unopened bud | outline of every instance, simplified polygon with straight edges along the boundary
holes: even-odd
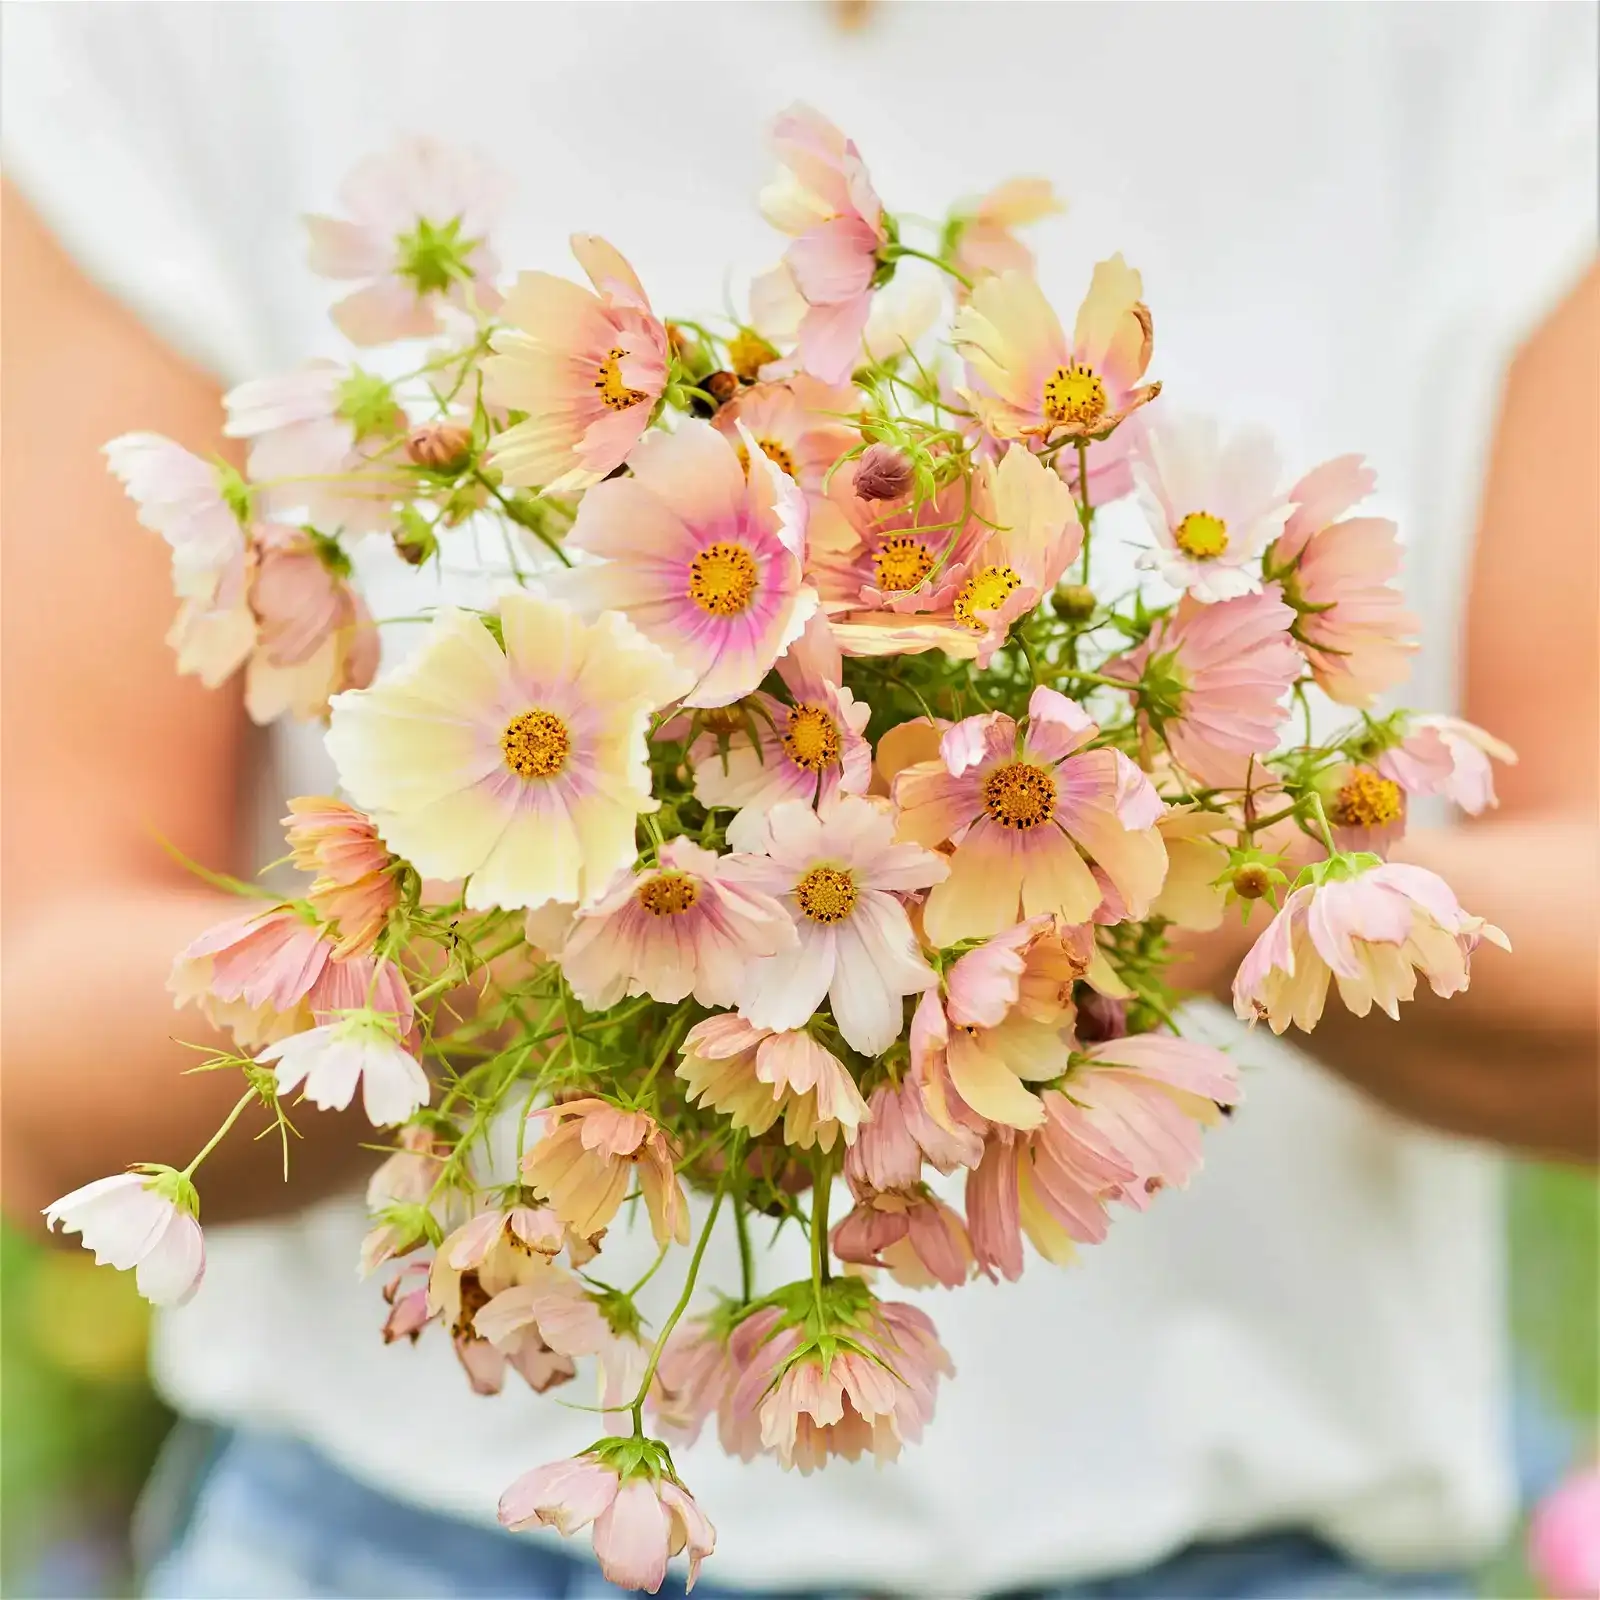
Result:
[[[860,459],[854,481],[856,497],[867,501],[899,499],[910,491],[914,478],[914,468],[904,454],[890,446],[881,443],[871,445]]]
[[[1266,895],[1271,887],[1272,875],[1268,868],[1258,863],[1248,863],[1238,868],[1234,874],[1231,885],[1234,893],[1240,898],[1248,900],[1258,899]]]
[[[472,437],[470,429],[458,423],[427,423],[413,430],[407,440],[407,452],[410,459],[416,465],[437,473],[459,472],[471,459]]]
[[[412,507],[405,507],[401,514],[399,524],[392,533],[393,546],[400,559],[413,566],[422,566],[437,551],[437,540],[432,526]]]
[[[1056,588],[1052,596],[1052,608],[1058,617],[1067,622],[1081,622],[1089,620],[1093,615],[1097,605],[1096,595],[1088,586],[1080,584],[1063,584]]]
[[[1103,995],[1092,989],[1080,990],[1081,996],[1077,1007],[1076,1030],[1080,1042],[1086,1044],[1103,1042],[1124,1037],[1127,1032],[1126,1007],[1124,1001]]]
[[[714,399],[719,406],[727,404],[737,394],[739,387],[739,379],[734,372],[727,370],[719,370],[708,375],[699,386]]]

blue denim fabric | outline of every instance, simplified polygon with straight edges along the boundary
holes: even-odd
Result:
[[[146,1580],[146,1600],[305,1600],[309,1597],[437,1597],[514,1597],[518,1600],[613,1600],[617,1593],[577,1545],[560,1549],[410,1507],[355,1482],[300,1442],[263,1434],[235,1433],[217,1436],[189,1490]],[[1192,1548],[1148,1570],[1030,1593],[1014,1600],[1337,1600],[1341,1597],[1462,1597],[1472,1591],[1459,1575],[1387,1574],[1360,1568],[1330,1547],[1305,1533],[1287,1532]],[[708,1600],[758,1599],[703,1580],[694,1593]],[[661,1593],[670,1600],[683,1596],[682,1580],[672,1574]],[[842,1594],[809,1600],[846,1600]]]

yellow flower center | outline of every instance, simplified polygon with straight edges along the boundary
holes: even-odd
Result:
[[[613,347],[598,367],[593,386],[599,392],[604,406],[614,411],[623,411],[648,399],[646,392],[628,387],[621,378],[619,362],[629,353],[622,347]]]
[[[518,714],[507,726],[500,740],[506,766],[526,780],[551,777],[559,773],[567,763],[571,747],[570,732],[562,719],[548,711],[537,709]]]
[[[1397,820],[1402,814],[1402,792],[1396,783],[1368,769],[1357,769],[1337,793],[1334,803],[1334,819],[1343,826],[1360,827],[1380,827]]]
[[[1225,552],[1229,543],[1226,522],[1203,510],[1186,514],[1174,531],[1174,539],[1179,548],[1196,559],[1205,560],[1216,558]]]
[[[783,748],[793,762],[807,771],[820,772],[836,764],[840,758],[841,742],[838,726],[826,709],[819,705],[803,703],[795,706],[789,714],[787,728],[781,739]]]
[[[1107,399],[1103,384],[1092,368],[1079,362],[1058,368],[1044,386],[1042,408],[1046,417],[1056,424],[1071,424],[1083,429],[1091,428],[1100,421],[1106,409]]]
[[[646,911],[657,917],[675,916],[690,910],[700,897],[696,878],[680,873],[663,873],[647,880],[637,891],[637,899]]]
[[[717,735],[728,735],[746,727],[746,715],[741,701],[731,705],[706,709],[700,713],[700,726],[705,730]]]
[[[910,536],[902,535],[886,539],[872,558],[878,586],[886,591],[903,592],[915,588],[933,570],[934,556],[921,541]]]
[[[761,451],[787,475],[797,480],[797,472],[793,454],[783,443],[770,438],[757,438],[756,442]],[[749,451],[742,443],[737,446],[737,453],[746,477],[749,473]]]
[[[993,566],[984,568],[966,580],[958,594],[952,608],[956,621],[975,631],[982,631],[985,625],[976,613],[996,610],[1011,593],[1020,587],[1021,579],[1010,566]]]
[[[1056,780],[1047,769],[1025,761],[1013,761],[994,769],[984,781],[982,793],[985,812],[1003,827],[1031,829],[1047,821],[1053,814],[1057,797]]]
[[[757,586],[758,572],[755,561],[748,550],[741,545],[730,543],[714,543],[700,552],[691,563],[688,591],[690,599],[704,611],[719,616],[737,616],[748,608]]]
[[[760,367],[777,359],[779,352],[769,343],[751,330],[743,329],[727,344],[730,365],[739,378],[747,382],[754,382],[758,376]]]
[[[832,925],[848,916],[856,904],[857,890],[853,876],[847,870],[824,865],[811,868],[795,887],[796,898],[804,914],[813,921]]]

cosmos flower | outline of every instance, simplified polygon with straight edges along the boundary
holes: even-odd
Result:
[[[155,1305],[172,1308],[187,1303],[199,1288],[205,1271],[204,1240],[197,1216],[198,1202],[189,1180],[170,1169],[151,1168],[100,1178],[53,1202],[44,1212],[48,1229],[80,1233],[82,1245],[93,1252],[98,1265],[108,1264],[120,1271],[134,1269],[138,1292]]]

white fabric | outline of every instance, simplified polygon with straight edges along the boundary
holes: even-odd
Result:
[[[1297,469],[1349,449],[1368,452],[1407,540],[1429,649],[1412,702],[1448,709],[1466,556],[1499,377],[1509,350],[1594,245],[1595,11],[1588,6],[880,6],[860,35],[845,35],[824,6],[416,6],[8,6],[4,124],[11,172],[86,266],[173,341],[231,381],[340,349],[322,314],[333,293],[304,274],[296,213],[331,206],[337,180],[355,159],[399,130],[426,130],[492,149],[513,169],[520,195],[497,241],[504,262],[568,272],[566,230],[598,230],[631,256],[661,309],[715,310],[730,260],[742,278],[779,252],[752,205],[767,168],[763,121],[796,95],[817,103],[856,137],[891,208],[927,214],[1016,171],[1049,173],[1073,210],[1037,231],[1046,289],[1069,317],[1095,259],[1120,248],[1143,272],[1157,327],[1154,371],[1177,404],[1270,424]],[[925,1297],[960,1371],[923,1443],[892,1469],[838,1466],[805,1480],[725,1461],[709,1439],[678,1461],[720,1531],[719,1582],[803,1586],[832,1580],[947,1595],[1141,1565],[1193,1538],[1283,1522],[1310,1523],[1374,1562],[1468,1561],[1496,1540],[1508,1511],[1496,1168],[1483,1153],[1404,1129],[1290,1050],[1211,1011],[1204,1024],[1237,1049],[1249,1095],[1191,1192],[1128,1217],[1071,1273],[1033,1264],[1020,1284]],[[404,1497],[484,1521],[515,1474],[590,1441],[598,1420],[511,1386],[499,1401],[472,1397],[443,1338],[383,1349],[378,1289],[353,1273],[361,1216],[352,1200],[275,1223],[212,1233],[204,1293],[162,1325],[155,1362],[164,1391],[185,1411],[294,1429],[362,1478]],[[281,794],[321,790],[329,782],[313,729],[281,737]],[[365,560],[377,615],[415,612],[427,582],[379,556]],[[793,1243],[761,1268],[766,1285],[804,1271]],[[709,1281],[734,1281],[727,1238],[711,1250]]]

